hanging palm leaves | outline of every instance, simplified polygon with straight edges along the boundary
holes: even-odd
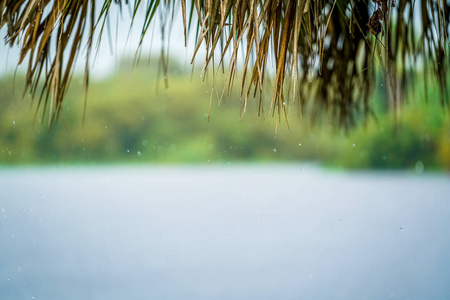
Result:
[[[192,62],[201,46],[206,48],[206,56],[203,66],[203,72],[211,71],[213,75],[221,68],[227,73],[226,93],[231,90],[238,67],[238,52],[244,53],[243,75],[240,90],[244,113],[251,98],[258,97],[260,113],[268,112],[277,118],[277,125],[283,115],[287,116],[288,109],[309,112],[313,118],[327,116],[344,128],[355,124],[357,117],[370,115],[369,97],[376,81],[376,74],[381,74],[386,87],[386,98],[392,110],[398,111],[408,82],[414,78],[413,66],[423,66],[424,81],[428,81],[430,71],[437,78],[441,91],[441,104],[448,107],[448,97],[446,72],[448,68],[449,0],[407,0],[396,2],[392,0],[195,0],[190,3],[166,0],[104,1],[100,13],[95,12],[96,0],[0,0],[1,14],[0,27],[7,27],[6,41],[9,45],[20,44],[21,54],[19,64],[28,58],[26,90],[34,96],[38,91],[38,107],[43,103],[50,115],[50,122],[57,120],[75,61],[82,47],[86,46],[85,88],[90,78],[88,64],[95,31],[101,34],[112,5],[131,6],[133,21],[139,9],[145,10],[140,46],[157,10],[162,10],[169,16],[162,26],[170,26],[176,7],[181,6],[185,40],[193,26],[197,25],[196,42]],[[273,58],[276,69],[270,100],[264,108],[263,87],[267,79],[269,57]],[[167,71],[167,60],[162,56],[163,71]],[[225,56],[227,52],[231,54],[229,61]],[[44,86],[38,89],[41,78]]]

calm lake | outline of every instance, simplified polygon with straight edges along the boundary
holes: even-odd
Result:
[[[411,172],[336,172],[305,165],[159,167],[22,168],[0,169],[0,300],[30,299],[57,300],[114,299],[334,299],[450,299],[450,176],[443,174],[415,174]]]

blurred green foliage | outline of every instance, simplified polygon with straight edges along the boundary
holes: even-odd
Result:
[[[22,100],[21,89],[24,83],[9,77],[0,78],[0,165],[25,164],[77,164],[100,163],[211,163],[246,162],[287,162],[310,161],[319,162],[334,168],[376,168],[413,169],[422,163],[426,170],[439,169],[450,169],[450,125],[446,111],[435,101],[425,102],[423,88],[416,85],[413,99],[403,108],[398,122],[381,108],[376,111],[377,121],[372,120],[347,133],[326,124],[312,126],[308,118],[300,118],[289,113],[290,132],[287,127],[285,120],[281,120],[275,137],[275,118],[257,116],[257,100],[250,101],[247,112],[241,118],[239,97],[234,93],[218,105],[215,90],[211,110],[211,117],[208,122],[208,110],[212,83],[189,78],[181,68],[174,66],[169,75],[169,88],[165,89],[153,69],[139,68],[133,71],[121,70],[108,78],[91,82],[88,95],[86,121],[82,123],[84,99],[83,85],[80,79],[75,77],[67,96],[59,123],[49,129],[45,117],[42,123],[42,109],[36,114],[37,103],[31,104],[31,96],[27,95]],[[431,89],[428,98],[438,97],[438,92]],[[380,99],[373,99],[374,103],[380,103]]]

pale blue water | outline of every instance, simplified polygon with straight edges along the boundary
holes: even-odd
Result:
[[[450,299],[450,179],[448,175],[397,173],[340,173],[302,166],[235,166],[229,167],[56,168],[0,169],[0,299],[65,299],[325,299]]]

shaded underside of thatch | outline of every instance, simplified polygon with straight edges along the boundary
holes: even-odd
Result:
[[[21,50],[19,64],[28,60],[25,93],[31,93],[44,114],[48,113],[50,122],[57,121],[77,56],[82,50],[86,52],[85,88],[89,81],[89,61],[92,50],[99,41],[94,41],[94,32],[101,36],[113,5],[131,7],[133,21],[139,10],[143,10],[145,18],[139,47],[156,13],[165,14],[163,26],[183,26],[185,35],[196,34],[196,43],[192,61],[202,46],[207,50],[202,71],[211,73],[224,72],[227,77],[225,89],[216,94],[220,96],[230,91],[237,71],[244,73],[239,88],[244,113],[249,100],[257,98],[261,113],[275,116],[278,123],[288,110],[311,113],[313,119],[324,115],[343,127],[352,126],[358,117],[371,115],[369,98],[378,77],[385,83],[387,104],[394,112],[400,108],[407,83],[420,71],[425,81],[433,74],[440,87],[442,106],[448,107],[447,83],[449,18],[450,12],[448,0],[269,0],[208,0],[204,1],[134,0],[0,0],[1,17],[0,28],[7,27],[5,42],[11,46],[18,44]],[[269,56],[275,61],[276,73],[270,83],[266,83]],[[262,102],[263,86],[271,83],[270,101]],[[182,24],[173,24],[174,14],[181,6]],[[242,68],[237,69],[238,55],[241,51],[245,58]],[[103,5],[100,11],[95,11],[97,1]],[[163,70],[167,70],[167,64],[163,62]],[[226,60],[225,53],[231,54]]]

